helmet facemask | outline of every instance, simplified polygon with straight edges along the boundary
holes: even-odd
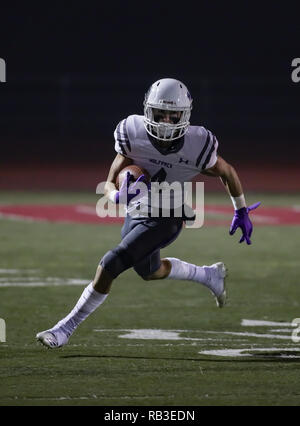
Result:
[[[189,125],[190,109],[162,109],[148,105],[147,105],[145,101],[144,116],[144,120],[146,129],[149,134],[160,141],[165,142],[169,142],[177,139],[183,136],[186,132]]]

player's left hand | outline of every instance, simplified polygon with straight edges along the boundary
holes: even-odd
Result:
[[[253,226],[248,214],[250,211],[256,209],[261,203],[262,202],[258,202],[248,207],[244,207],[237,210],[235,210],[235,213],[231,224],[230,231],[229,230],[230,235],[233,235],[238,228],[241,228],[242,232],[242,237],[241,237],[239,242],[241,243],[246,240],[246,243],[250,246],[251,242],[250,238],[253,230]]]

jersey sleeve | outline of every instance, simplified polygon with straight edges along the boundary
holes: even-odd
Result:
[[[116,128],[114,132],[115,146],[115,151],[120,154],[130,157],[131,146],[128,135],[127,128],[127,119],[123,119],[125,120],[120,121]]]
[[[216,136],[209,131],[210,130],[205,129],[206,133],[205,134],[205,140],[203,144],[203,146],[199,155],[197,158],[196,162],[196,166],[202,171],[210,168],[214,166],[217,160],[217,156],[218,142]]]

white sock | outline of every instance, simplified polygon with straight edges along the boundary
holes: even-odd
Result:
[[[176,258],[165,258],[170,261],[172,267],[170,272],[167,278],[169,279],[182,280],[187,280],[197,282],[202,284],[211,289],[210,281],[211,283],[211,275],[208,266],[199,266],[192,264],[186,262]]]
[[[55,331],[59,328],[69,335],[71,335],[82,321],[83,321],[103,303],[108,295],[109,294],[102,294],[94,290],[92,282],[84,290],[81,296],[72,311],[64,318],[57,323],[51,330]]]

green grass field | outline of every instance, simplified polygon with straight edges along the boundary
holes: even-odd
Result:
[[[252,247],[238,244],[238,235],[229,237],[227,227],[204,227],[198,230],[186,229],[172,245],[162,251],[162,255],[174,256],[196,264],[210,264],[220,260],[225,262],[229,270],[228,287],[229,301],[225,309],[218,309],[210,293],[202,286],[191,282],[167,281],[144,282],[131,270],[127,271],[116,280],[105,303],[79,327],[66,347],[56,350],[48,350],[34,342],[36,333],[52,326],[72,309],[85,285],[70,285],[70,279],[92,280],[98,263],[107,250],[114,247],[119,241],[120,225],[110,226],[13,221],[0,219],[0,317],[6,321],[6,342],[0,343],[0,405],[76,405],[129,406],[300,405],[300,345],[291,340],[293,328],[287,324],[258,326],[242,323],[244,319],[288,323],[300,316],[299,291],[299,226],[257,226],[254,230]],[[81,193],[11,193],[1,192],[0,204],[43,203],[71,203],[96,202],[97,196]],[[249,194],[248,204],[260,200],[266,205],[300,205],[300,197],[291,195]],[[224,204],[230,202],[226,195],[206,195],[206,201]],[[43,283],[48,285],[33,287],[31,283]],[[22,281],[25,286],[11,286]]]

